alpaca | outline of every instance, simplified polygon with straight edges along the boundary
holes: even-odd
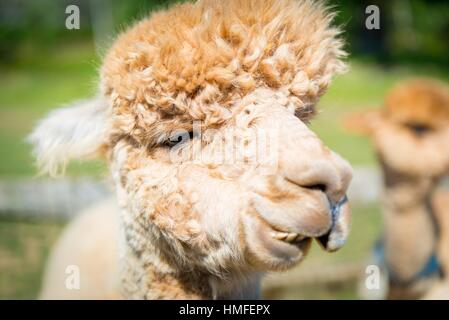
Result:
[[[345,70],[343,44],[337,28],[331,26],[333,14],[320,3],[289,0],[201,0],[175,5],[168,9],[156,12],[120,35],[105,57],[100,73],[100,89],[97,97],[53,112],[38,125],[31,137],[38,163],[43,171],[58,174],[70,159],[98,156],[107,160],[116,191],[117,206],[110,202],[83,214],[68,227],[50,259],[41,296],[46,299],[63,298],[194,299],[258,298],[260,279],[265,272],[286,270],[304,259],[314,238],[327,251],[332,252],[343,246],[349,233],[350,215],[345,194],[352,177],[352,170],[348,162],[326,147],[307,125],[315,112],[315,105],[330,83],[332,76]],[[68,265],[80,266],[80,290],[67,290],[64,286],[64,268]],[[264,141],[268,141],[268,152],[258,155]]]
[[[371,110],[350,115],[346,120],[346,125],[349,129],[369,136],[375,146],[384,178],[382,197],[384,232],[382,242],[377,245],[376,254],[380,257],[379,262],[387,271],[386,297],[391,299],[404,298],[435,298],[449,299],[449,281],[443,276],[449,273],[449,189],[439,186],[439,182],[449,170],[449,89],[446,85],[431,79],[418,78],[409,80],[399,84],[387,95],[383,108],[379,110]]]

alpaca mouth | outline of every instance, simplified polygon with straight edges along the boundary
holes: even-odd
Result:
[[[308,210],[301,210],[301,206],[304,207],[304,199],[300,202],[295,200],[279,204],[256,195],[253,202],[253,209],[255,214],[266,226],[265,230],[268,234],[267,236],[271,241],[275,241],[279,246],[287,244],[303,246],[306,243],[310,243],[309,239],[315,239],[322,249],[329,252],[336,251],[345,244],[349,230],[350,221],[349,208],[347,204],[348,200],[346,195],[341,198],[338,202],[334,203],[328,198],[324,197],[311,197],[309,203]]]
[[[282,270],[297,264],[304,259],[310,247],[312,238],[295,232],[287,232],[276,229],[268,222],[256,215],[244,215],[245,234],[249,252],[257,265],[262,266],[263,270]]]
[[[311,245],[312,240],[314,237],[301,234],[297,232],[290,231],[284,230],[280,230],[276,227],[271,224],[267,221],[263,219],[260,219],[264,222],[265,230],[264,232],[268,239],[280,250],[285,249],[289,251],[292,249],[297,253],[298,253],[302,256],[301,260],[306,255]]]
[[[265,270],[284,270],[298,264],[306,257],[312,244],[314,238],[323,250],[330,252],[336,251],[344,245],[349,228],[349,212],[346,197],[333,206],[328,204],[328,199],[323,199],[309,211],[305,210],[298,214],[297,210],[299,203],[293,202],[293,205],[286,205],[280,206],[267,201],[264,197],[257,197],[251,208],[244,217],[245,236],[248,250],[251,259]],[[304,201],[300,204],[304,206]]]
[[[291,232],[272,231],[270,235],[273,239],[297,246],[301,249],[302,248],[310,242],[311,238],[297,233]]]

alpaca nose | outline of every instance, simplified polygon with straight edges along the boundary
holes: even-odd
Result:
[[[305,189],[321,192],[325,194],[329,200],[331,205],[336,204],[344,198],[352,178],[352,168],[344,159],[330,150],[326,150],[325,155],[327,156],[322,155],[321,159],[300,160],[284,165],[284,177],[287,181]]]

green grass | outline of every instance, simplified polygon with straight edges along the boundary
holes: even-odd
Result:
[[[41,279],[45,261],[49,253],[51,246],[56,239],[60,232],[62,227],[61,223],[45,221],[46,222],[31,222],[4,220],[0,220],[0,299],[32,299],[36,298],[41,284]]]
[[[282,289],[273,290],[266,295],[265,299],[284,300],[328,300],[332,299],[341,300],[353,300],[358,299],[356,288],[357,284],[355,281],[344,283],[336,283],[321,285],[306,285],[299,288],[293,286],[281,288]]]
[[[93,46],[86,43],[71,45],[49,50],[35,50],[33,55],[26,53],[13,65],[0,65],[0,147],[3,151],[0,163],[0,177],[32,176],[35,172],[29,146],[26,142],[26,137],[38,120],[45,115],[48,111],[66,103],[92,95],[95,91],[99,59],[95,53]],[[73,174],[86,173],[96,173],[97,164],[84,166],[74,165],[68,172]]]

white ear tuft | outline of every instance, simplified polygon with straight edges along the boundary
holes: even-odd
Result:
[[[38,165],[42,172],[52,175],[56,175],[60,170],[63,172],[68,162],[72,159],[79,159],[95,155],[105,141],[108,127],[108,105],[106,100],[102,97],[96,97],[92,99],[78,102],[64,108],[53,111],[40,122],[29,137],[28,141],[34,145],[33,153],[37,160]]]

